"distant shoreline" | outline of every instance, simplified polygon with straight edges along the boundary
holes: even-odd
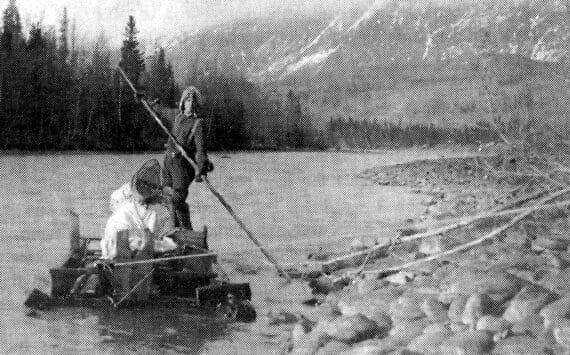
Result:
[[[363,148],[342,148],[338,149],[334,148],[320,149],[311,148],[293,149],[269,149],[269,148],[233,150],[218,150],[208,151],[212,154],[221,154],[219,155],[242,153],[256,153],[273,152],[290,153],[301,152],[358,153],[382,153],[388,151],[392,151],[411,150],[415,149],[420,150],[428,150],[449,149],[457,147],[467,150],[476,150],[478,146],[476,143],[468,144],[448,143],[450,144],[438,144],[431,146],[425,145],[421,146],[399,147],[388,147],[371,149]],[[29,150],[9,149],[7,150],[0,150],[0,156],[35,155],[101,155],[114,154],[118,155],[163,154],[165,150],[149,151],[130,151],[108,150]]]

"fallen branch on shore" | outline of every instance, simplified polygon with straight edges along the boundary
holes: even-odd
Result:
[[[425,232],[416,234],[393,240],[377,245],[365,250],[338,257],[323,264],[322,269],[323,273],[330,273],[337,270],[348,267],[352,267],[363,264],[370,259],[387,256],[389,248],[395,244],[402,243],[434,236],[467,226],[478,221],[485,219],[502,217],[519,213],[531,213],[542,210],[548,210],[570,206],[570,201],[565,201],[545,206],[543,201],[536,206],[511,210],[504,210],[507,206],[502,206],[498,210],[494,210],[477,215],[463,220],[456,223]],[[545,192],[540,192],[512,202],[509,207],[526,202],[537,197],[544,195]],[[545,202],[552,200],[570,192],[570,187],[554,193],[545,198]]]
[[[516,209],[506,210],[499,212],[489,212],[478,215],[456,223],[454,224],[443,227],[437,229],[400,238],[401,243],[433,236],[452,230],[464,227],[480,220],[504,217],[507,216],[519,213],[544,211],[558,209],[570,206],[570,200],[567,200],[556,203]]]
[[[502,233],[516,224],[534,212],[542,209],[545,203],[554,199],[570,191],[570,189],[565,189],[546,197],[541,200],[534,207],[525,209],[525,211],[517,215],[506,224],[477,239],[459,246],[455,248],[420,259],[394,267],[374,270],[369,270],[362,272],[365,274],[372,274],[381,276],[384,275],[388,275],[419,264],[433,260],[465,250],[477,245]],[[570,205],[570,201],[565,201],[565,205]],[[549,205],[551,206],[560,205],[561,203]]]

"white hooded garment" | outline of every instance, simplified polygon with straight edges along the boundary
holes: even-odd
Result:
[[[110,206],[112,213],[107,222],[101,244],[102,258],[111,260],[116,257],[118,253],[117,246],[118,233],[122,231],[128,231],[129,248],[132,250],[141,250],[144,246],[144,230],[147,229],[154,233],[157,231],[157,219],[156,212],[150,209],[133,195],[130,184],[126,183],[117,190],[112,193],[111,198]],[[164,238],[154,241],[155,250],[164,251],[171,250],[176,248],[176,243],[169,238]]]

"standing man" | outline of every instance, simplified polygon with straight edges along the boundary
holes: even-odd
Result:
[[[197,164],[199,171],[195,172],[189,162],[184,158],[171,138],[166,145],[166,151],[164,160],[163,179],[164,191],[170,202],[169,211],[175,227],[180,227],[192,230],[189,207],[186,201],[190,184],[194,181],[201,182],[201,176],[212,170],[213,166],[209,161],[207,157],[203,120],[197,117],[197,109],[203,105],[203,97],[196,87],[190,86],[184,90],[179,103],[180,113],[176,116],[172,129],[172,133],[178,143],[183,147],[186,152]]]

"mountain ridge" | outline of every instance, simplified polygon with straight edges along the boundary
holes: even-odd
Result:
[[[438,6],[424,4],[420,6],[407,1],[397,3],[385,0],[378,0],[366,10],[349,12],[332,16],[311,17],[291,19],[243,19],[215,26],[210,26],[169,45],[176,68],[184,67],[183,54],[194,51],[208,51],[203,47],[199,48],[199,41],[206,41],[216,55],[210,53],[205,55],[217,60],[219,66],[232,66],[253,80],[264,82],[279,82],[297,73],[315,75],[324,67],[332,65],[336,56],[357,58],[356,66],[367,66],[389,61],[410,62],[465,61],[471,56],[495,49],[496,53],[518,55],[539,61],[559,61],[566,57],[565,43],[568,39],[568,27],[564,9],[559,1],[513,1],[499,4],[487,3],[469,3]],[[493,37],[483,39],[481,31],[488,31]]]

